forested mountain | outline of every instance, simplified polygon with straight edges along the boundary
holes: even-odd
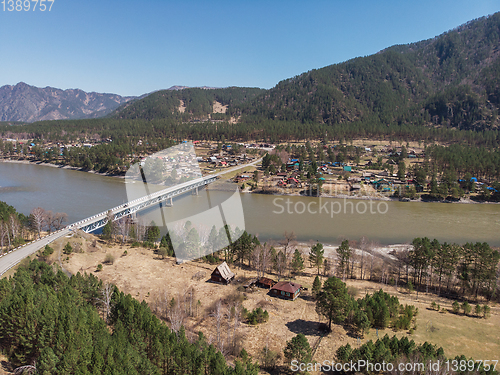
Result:
[[[73,89],[63,90],[51,87],[40,88],[28,85],[24,82],[20,82],[14,86],[8,85],[0,87],[0,121],[13,121],[32,122],[42,120],[69,119],[94,118],[103,116],[115,109],[120,105],[134,98],[135,97],[124,97],[114,94],[105,94],[93,92],[88,93],[78,89]]]
[[[433,39],[406,45],[393,46],[372,56],[357,58],[342,63],[311,71],[283,81],[253,102],[230,107],[228,112],[234,115],[243,113],[248,120],[269,119],[327,124],[338,124],[360,121],[367,123],[380,122],[384,124],[397,123],[407,123],[433,125],[470,129],[496,128],[499,124],[497,116],[500,105],[500,12],[491,16],[472,21]]]
[[[218,102],[220,106],[232,106],[250,102],[258,95],[266,91],[258,88],[247,88],[233,87],[217,89],[205,88],[186,88],[175,86],[173,88],[155,92],[142,99],[126,104],[117,110],[117,112],[113,117],[124,119],[144,119],[149,120],[165,118],[170,119],[176,119],[184,121],[208,119],[209,117],[220,120],[229,119],[225,114],[226,108],[217,108],[213,103]],[[212,116],[215,112],[216,116]]]

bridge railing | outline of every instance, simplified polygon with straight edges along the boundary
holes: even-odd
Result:
[[[89,221],[97,218],[101,219],[107,217],[108,213],[116,214],[122,212],[122,208],[131,208],[138,204],[158,197],[169,191],[174,192],[180,189],[187,188],[193,185],[197,185],[199,183],[204,182],[203,186],[211,182],[214,182],[209,180],[216,180],[217,176],[206,176],[195,180],[188,181],[184,183],[167,188],[136,199],[102,212],[68,225],[56,231],[47,234],[31,241],[18,246],[0,254],[0,258],[6,255],[42,240],[50,236],[53,236],[62,231],[71,229]]]

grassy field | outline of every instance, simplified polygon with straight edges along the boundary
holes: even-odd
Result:
[[[397,290],[393,287],[384,286],[382,287],[388,294],[396,295],[401,303],[415,305],[419,310],[417,318],[417,328],[412,335],[402,332],[395,333],[391,329],[379,330],[378,335],[380,339],[387,333],[391,338],[394,334],[399,337],[406,335],[418,343],[429,342],[443,348],[448,358],[463,354],[474,359],[495,359],[500,361],[500,307],[491,305],[491,316],[487,319],[454,314],[451,306],[453,301],[430,294],[420,293],[417,301],[415,292],[410,296],[405,290]],[[365,287],[370,293],[380,288],[380,284],[363,281],[348,281],[348,285],[354,286],[364,293]],[[447,309],[445,313],[433,310],[429,307],[433,300],[443,308]],[[377,331],[372,329],[364,341],[372,338],[374,342],[377,338]]]
[[[308,267],[302,276],[297,277],[295,281],[309,288],[296,301],[287,301],[271,297],[262,289],[243,293],[241,287],[247,280],[256,276],[255,271],[232,265],[231,270],[236,273],[235,283],[225,286],[207,282],[215,266],[194,261],[177,266],[173,258],[159,259],[152,250],[116,245],[111,246],[101,243],[96,249],[84,244],[82,248],[90,250],[70,255],[68,260],[63,259],[62,266],[70,272],[90,272],[104,280],[116,284],[121,290],[154,305],[161,294],[166,292],[172,299],[192,286],[202,306],[200,314],[196,317],[188,317],[185,322],[188,332],[202,331],[208,337],[214,337],[214,319],[210,314],[217,299],[233,300],[239,295],[243,300],[243,306],[249,310],[260,307],[268,310],[270,317],[267,323],[257,326],[241,325],[242,346],[252,355],[256,357],[266,342],[272,350],[282,353],[287,341],[298,333],[304,333],[312,346],[319,338],[319,318],[315,310],[315,304],[310,295],[310,289],[316,272]],[[490,319],[485,319],[439,312],[430,309],[430,303],[434,300],[442,307],[451,311],[452,301],[421,293],[417,302],[415,294],[409,295],[406,291],[368,281],[348,280],[347,284],[356,288],[359,292],[357,298],[380,289],[397,296],[402,304],[412,304],[418,307],[417,330],[411,335],[406,331],[395,332],[390,329],[378,330],[379,337],[396,335],[400,337],[406,335],[417,343],[429,342],[442,347],[449,358],[461,354],[476,359],[497,359],[500,352],[500,308],[492,305]],[[320,361],[331,359],[338,347],[347,343],[356,347],[370,339],[377,340],[377,332],[373,329],[359,343],[356,337],[349,336],[344,327],[335,324],[331,333],[323,338],[314,359]],[[113,254],[115,263],[106,265],[101,272],[95,272],[98,264],[103,262],[107,254]],[[194,278],[194,274],[204,274],[200,281]],[[276,275],[265,275],[277,280]],[[122,255],[127,249],[127,256]]]

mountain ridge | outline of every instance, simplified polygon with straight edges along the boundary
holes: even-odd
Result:
[[[0,121],[9,121],[32,122],[44,120],[75,119],[103,117],[124,103],[137,97],[125,97],[115,94],[91,92],[86,92],[80,89],[68,89],[64,90],[48,86],[43,88],[29,85],[23,82],[20,82],[15,85],[5,85],[0,88]]]

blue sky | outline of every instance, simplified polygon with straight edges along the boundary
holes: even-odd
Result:
[[[138,95],[175,85],[224,87],[229,86],[272,87],[280,81],[307,71],[361,56],[369,55],[394,44],[403,44],[431,38],[470,20],[500,11],[500,0],[406,1],[341,0],[319,1],[243,1],[235,0],[229,1],[89,0],[55,0],[50,12],[31,11],[9,12],[0,3],[0,86],[22,81],[39,87],[78,88],[88,91],[109,92],[125,95]]]

